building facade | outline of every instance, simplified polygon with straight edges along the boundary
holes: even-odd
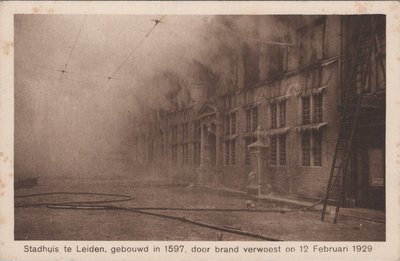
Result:
[[[313,16],[304,23],[288,23],[288,31],[282,36],[294,45],[269,46],[266,50],[262,44],[255,46],[244,46],[238,58],[234,60],[236,68],[234,85],[208,96],[207,100],[199,107],[191,106],[175,111],[154,111],[154,119],[141,126],[134,139],[134,161],[138,164],[151,164],[166,172],[172,173],[183,182],[191,182],[221,185],[242,190],[247,190],[257,163],[249,146],[262,137],[266,148],[259,156],[262,164],[261,185],[266,192],[320,200],[325,194],[341,120],[340,106],[346,89],[354,89],[358,94],[366,97],[362,110],[352,153],[350,177],[346,182],[346,205],[380,209],[384,208],[385,192],[385,23],[385,16]],[[369,65],[370,71],[366,86],[360,87],[352,86],[351,69],[354,65],[359,36],[371,24],[375,25],[370,30],[374,38]]]

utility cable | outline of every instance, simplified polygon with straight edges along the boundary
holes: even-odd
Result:
[[[159,19],[151,20],[154,21],[154,25],[150,28],[144,36],[135,46],[129,53],[125,59],[117,66],[116,70],[107,77],[109,79],[107,80],[112,80],[116,74],[125,64],[132,56],[135,52],[144,42],[150,35],[151,33],[155,28],[165,17],[165,15]],[[92,100],[104,90],[106,89],[107,85],[105,85],[93,95],[92,96],[88,98],[86,102],[90,102]]]
[[[151,20],[154,22],[153,26],[149,29],[145,35],[134,47],[129,53],[125,59],[118,65],[116,69],[116,70],[108,77],[113,78],[116,73],[120,70],[131,57],[135,52],[143,43],[149,36],[151,33],[159,23],[163,22],[162,21],[165,17],[165,15],[158,19]]]
[[[69,61],[74,50],[78,40],[81,34],[81,32],[84,26],[87,16],[85,15],[82,21],[80,28],[76,37],[74,41],[72,47],[71,45],[70,51],[67,57],[66,61],[64,65],[64,68],[60,71],[61,73],[57,86],[61,81],[63,76],[66,71]]]

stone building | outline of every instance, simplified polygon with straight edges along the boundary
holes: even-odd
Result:
[[[265,146],[259,157],[261,162],[260,177],[261,192],[312,199],[321,199],[325,194],[340,125],[340,108],[346,88],[366,97],[362,104],[359,126],[356,131],[349,174],[351,178],[347,179],[345,205],[383,209],[385,198],[385,16],[311,16],[301,22],[288,18],[288,31],[281,37],[292,45],[244,46],[241,54],[235,60],[235,84],[218,92],[208,94],[207,99],[200,107],[191,106],[175,111],[156,111],[152,120],[138,130],[134,141],[135,161],[139,164],[151,164],[167,172],[173,173],[183,181],[224,186],[247,191],[257,163],[250,146],[257,141],[257,135]],[[350,72],[356,61],[355,54],[359,44],[358,39],[368,33],[373,37],[370,60],[368,67],[370,71],[366,86],[353,86]]]

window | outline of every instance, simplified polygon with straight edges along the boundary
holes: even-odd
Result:
[[[286,100],[284,100],[277,103],[275,102],[271,104],[270,105],[270,128],[272,128],[272,129],[280,127],[281,128],[286,126]],[[278,117],[278,113],[279,115],[279,120]],[[279,121],[279,126],[278,123],[278,119]]]
[[[256,130],[258,126],[258,107],[251,107],[253,108],[248,108],[246,111],[246,132],[251,132]]]
[[[277,165],[277,138],[276,136],[272,136],[270,142],[270,164],[273,165]]]
[[[270,121],[271,128],[277,128],[277,105],[276,103],[272,103],[271,105],[270,103],[270,115],[271,113],[270,117],[271,123]]]
[[[224,133],[225,135],[229,135],[230,133],[230,116],[228,115],[225,120],[225,123],[224,128],[225,126],[224,130],[225,129]]]
[[[225,135],[232,135],[236,133],[236,113],[234,112],[231,113],[230,112],[226,118],[225,125]]]
[[[200,125],[199,121],[195,121],[194,124],[193,135],[194,139],[193,146],[193,162],[195,166],[199,166],[200,164],[200,141],[201,132]]]
[[[229,165],[230,161],[230,141],[225,141],[225,165]]]
[[[280,123],[280,127],[285,127],[286,125],[286,101],[284,100],[279,103],[279,107]]]
[[[225,165],[235,165],[236,163],[236,141],[234,138],[233,140],[227,141],[225,141]]]
[[[313,118],[313,122],[318,123],[318,122],[322,122],[323,108],[323,97],[322,93],[320,93],[313,96],[314,101],[313,108],[314,106]]]
[[[313,145],[313,150],[314,166],[322,166],[322,132],[320,131],[316,132],[314,132],[313,139],[314,140]]]
[[[321,123],[323,120],[323,93],[316,93],[318,94],[314,94],[300,98],[303,100],[301,101],[302,107],[302,124],[304,125],[314,123]]]
[[[246,132],[250,132],[251,130],[251,109],[247,109],[246,112]]]
[[[310,132],[307,131],[302,133],[302,166],[309,166],[311,165],[310,156]]]
[[[236,139],[233,139],[225,141],[225,165],[235,165],[236,163]],[[227,115],[225,123],[225,135],[231,135],[236,134],[236,112],[232,112]]]
[[[232,140],[230,141],[231,149],[231,156],[230,154],[231,158],[230,156],[231,165],[235,165],[236,163],[236,140]]]
[[[302,133],[302,166],[322,166],[322,132],[321,130],[319,131],[306,131]]]
[[[311,114],[310,105],[310,96],[305,96],[307,97],[302,97],[302,116],[303,124],[309,124],[310,122],[310,112]]]
[[[230,134],[235,134],[236,132],[236,113],[231,113],[230,116]]]
[[[271,136],[270,141],[270,165],[279,166],[286,166],[286,134],[280,134],[282,135],[275,136]]]
[[[286,135],[280,135],[279,138],[279,165],[284,166],[286,165]]]
[[[255,142],[256,140],[256,138],[254,137],[246,137],[245,142],[246,146],[245,151],[245,165],[250,165],[250,148],[248,148],[248,144],[249,145]]]

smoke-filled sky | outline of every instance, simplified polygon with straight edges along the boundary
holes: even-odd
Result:
[[[173,110],[183,106],[200,104],[207,88],[228,86],[235,83],[234,65],[243,43],[252,45],[265,41],[287,41],[287,25],[282,17],[260,16],[196,16],[80,15],[15,15],[15,138],[16,172],[70,171],[72,164],[83,170],[82,161],[91,159],[99,161],[97,166],[106,159],[125,155],[129,150],[132,134],[141,117],[153,109]]]

